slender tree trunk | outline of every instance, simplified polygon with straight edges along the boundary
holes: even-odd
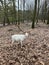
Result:
[[[8,17],[8,9],[6,7],[6,0],[4,0],[4,19],[3,24],[4,26],[7,21],[8,25],[10,24]]]
[[[44,24],[45,22],[45,17],[44,19]]]
[[[6,0],[4,0],[4,17],[3,26],[5,26],[6,20],[5,21],[6,17]]]
[[[5,18],[4,16],[3,26],[5,26]]]
[[[46,17],[47,7],[47,1],[45,0],[45,9],[44,13],[45,11],[44,16],[44,24],[45,22]]]
[[[6,14],[7,24],[10,25],[10,22],[8,16],[8,9],[6,7]]]
[[[23,21],[24,23],[25,15],[25,0],[23,0]]]
[[[18,1],[18,25],[20,25],[19,14],[19,0]]]
[[[13,0],[13,11],[14,23],[18,24],[17,23],[16,18],[16,11],[15,0]]]
[[[37,17],[37,22],[35,23],[38,23],[39,14],[40,4],[40,0],[36,0],[38,1],[38,6]]]
[[[34,14],[32,22],[32,28],[36,27],[35,26],[35,22],[36,14],[37,4],[37,0],[35,0],[35,5],[34,10]]]
[[[3,26],[5,26],[5,15],[4,17]],[[3,6],[3,0],[0,0],[0,1],[2,5],[2,8]],[[3,9],[4,9],[5,8],[3,8]]]
[[[10,21],[9,20],[7,12],[6,14],[6,18],[5,19],[8,25],[10,25]]]
[[[48,15],[47,24],[49,24],[49,9],[48,11]]]

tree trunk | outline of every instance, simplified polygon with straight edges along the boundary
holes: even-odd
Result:
[[[44,24],[45,22],[46,17],[47,7],[47,1],[45,0],[45,9],[44,13],[45,11],[44,16]]]
[[[5,26],[5,18],[4,16],[3,26]]]
[[[7,21],[8,25],[10,24],[8,17],[8,10],[6,6],[6,0],[4,0],[4,7],[5,5],[4,10],[4,20],[3,24],[4,26]]]
[[[18,25],[20,25],[19,14],[19,0],[18,1]]]
[[[7,16],[7,22],[9,26],[10,24],[10,22]]]
[[[24,23],[24,19],[25,15],[24,17],[25,13],[25,0],[23,0],[23,21]]]
[[[49,9],[48,12],[48,17],[47,24],[49,24]]]
[[[32,22],[32,28],[36,27],[35,26],[35,22],[36,14],[37,4],[37,0],[35,0],[35,5],[34,10],[34,14]]]
[[[33,19],[32,26],[33,29],[35,24],[35,19]]]
[[[13,11],[14,23],[18,24],[17,23],[16,18],[16,11],[15,0],[13,0]]]
[[[38,0],[38,6],[37,17],[37,22],[35,23],[38,23],[39,14],[40,4],[40,0]]]

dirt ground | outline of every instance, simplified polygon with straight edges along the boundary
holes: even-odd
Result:
[[[0,65],[49,65],[49,26],[45,24],[41,23],[38,23],[33,30],[32,28],[31,30],[31,23],[24,23],[26,24],[21,24],[20,26],[23,31],[27,31],[29,33],[29,37],[27,39],[23,41],[23,44],[22,49],[20,43],[18,45],[17,42],[14,42],[12,45],[11,40],[11,36],[14,34],[22,34],[23,32],[19,30],[17,26],[15,25],[11,25],[3,27],[0,27]]]

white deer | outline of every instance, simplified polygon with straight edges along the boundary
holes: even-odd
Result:
[[[20,40],[21,44],[21,48],[22,46],[22,42],[28,37],[28,33],[27,32],[24,34],[18,34],[12,35],[12,43],[14,43],[14,41],[18,41],[19,42]]]

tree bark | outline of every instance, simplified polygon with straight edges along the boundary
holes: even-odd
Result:
[[[49,9],[48,11],[48,15],[47,24],[49,24]]]
[[[35,22],[36,14],[37,4],[37,0],[35,0],[35,5],[34,10],[34,14],[32,22],[32,28],[36,27],[35,26]]]
[[[38,23],[39,14],[40,4],[40,0],[38,0],[38,6],[37,17],[37,22],[35,23]]]

